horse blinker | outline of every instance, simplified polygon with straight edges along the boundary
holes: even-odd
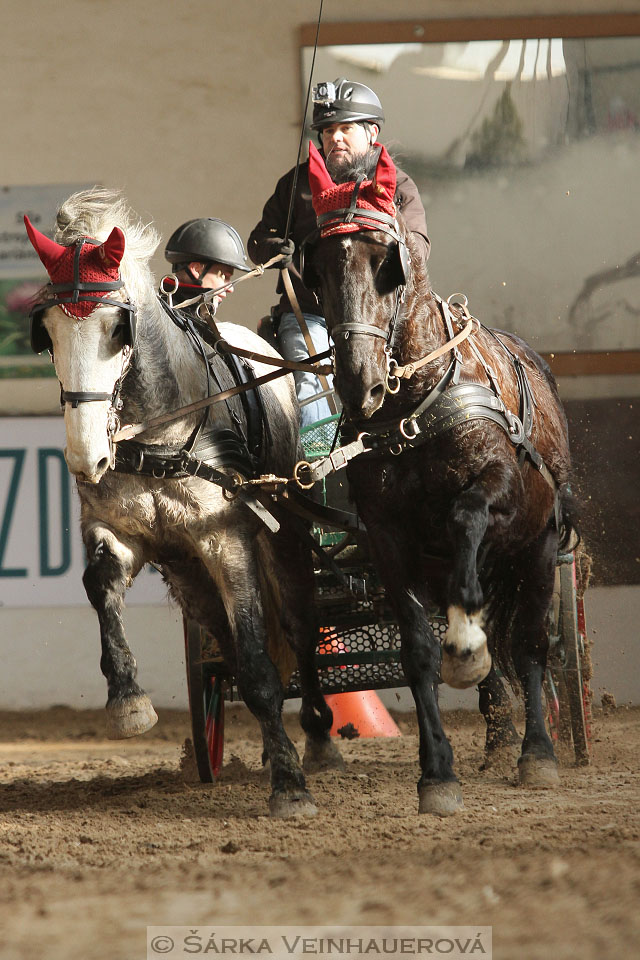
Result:
[[[408,280],[410,269],[410,265],[409,256],[406,244],[403,240],[399,240],[396,245],[396,251],[394,269],[395,287],[406,286]]]
[[[53,356],[53,346],[49,335],[45,328],[42,320],[44,312],[48,308],[48,303],[40,303],[33,307],[30,313],[30,344],[33,351],[38,355],[47,349]]]

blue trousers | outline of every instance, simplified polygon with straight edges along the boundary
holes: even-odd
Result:
[[[323,388],[319,378],[310,372],[294,371],[297,398],[301,406],[301,427],[305,427],[327,417],[331,416],[332,412],[325,397],[303,404],[303,402],[321,392]],[[277,336],[278,348],[284,358],[289,360],[302,361],[308,358],[309,354],[303,335],[294,313],[283,313],[280,318]],[[329,349],[329,339],[325,319],[321,316],[305,313],[304,316],[317,354]],[[333,384],[333,377],[329,375],[328,380],[330,388]]]

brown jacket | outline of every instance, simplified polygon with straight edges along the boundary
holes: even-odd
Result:
[[[279,252],[279,244],[284,238],[295,170],[293,168],[278,181],[274,193],[266,202],[261,219],[251,233],[247,245],[249,256],[254,263],[263,263]],[[300,245],[316,228],[316,217],[312,204],[308,175],[308,160],[299,167],[289,235],[295,243],[295,251],[290,271],[295,293],[303,313],[321,314],[321,308],[313,292],[304,287],[299,274]],[[397,179],[395,202],[406,224],[418,241],[426,261],[430,251],[430,241],[428,237],[425,211],[416,185],[406,173],[396,167]],[[280,294],[279,313],[291,312],[292,309],[279,277],[276,292]]]

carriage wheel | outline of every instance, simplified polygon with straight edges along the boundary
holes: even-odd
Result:
[[[561,705],[568,707],[576,762],[579,766],[590,763],[591,719],[589,683],[583,676],[583,661],[586,641],[582,600],[577,601],[576,590],[575,558],[571,564],[564,564],[559,567],[560,591],[559,621],[558,626],[563,655],[562,676],[566,689],[566,703]]]
[[[223,684],[221,677],[211,673],[202,657],[202,630],[197,623],[184,619],[184,626],[186,662],[193,745],[196,762],[200,780],[205,783],[214,782],[221,769],[224,749],[224,707]]]

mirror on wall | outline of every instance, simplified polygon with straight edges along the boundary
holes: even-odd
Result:
[[[433,288],[444,297],[460,289],[468,295],[472,312],[489,325],[521,333],[539,352],[637,350],[640,346],[640,253],[638,172],[640,157],[640,36],[575,39],[552,38],[321,46],[316,51],[314,82],[344,77],[370,85],[380,97],[387,118],[380,136],[400,166],[416,180],[425,204],[432,246],[429,270]],[[304,96],[312,58],[312,47],[304,47],[302,69]]]

